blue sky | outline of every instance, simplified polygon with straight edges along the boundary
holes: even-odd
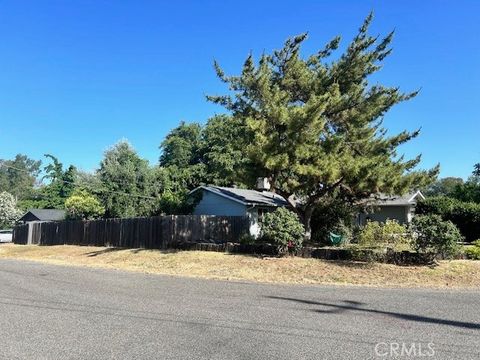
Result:
[[[205,94],[225,93],[226,88],[216,79],[212,66],[213,59],[217,59],[227,72],[236,74],[250,51],[255,55],[280,47],[287,37],[308,31],[309,38],[304,48],[305,55],[316,51],[335,35],[342,34],[342,46],[346,45],[370,10],[376,11],[371,34],[384,34],[395,28],[394,50],[382,70],[373,80],[408,91],[422,88],[418,97],[393,109],[385,118],[385,125],[391,132],[422,127],[421,136],[400,149],[409,157],[423,153],[422,168],[429,168],[440,162],[443,176],[469,177],[474,163],[480,162],[480,123],[478,118],[480,105],[479,1],[242,1],[46,1],[0,1],[0,158],[10,158],[20,152],[37,159],[50,152],[66,164],[72,163],[85,170],[96,169],[106,148],[123,138],[127,138],[142,156],[156,164],[159,154],[158,146],[168,131],[182,120],[202,122],[222,109],[205,101]]]

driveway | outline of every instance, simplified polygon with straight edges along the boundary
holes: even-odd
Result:
[[[23,261],[0,260],[0,359],[283,359],[380,359],[399,358],[478,359],[480,355],[480,291],[449,291],[320,286],[290,286],[205,280],[73,267],[55,266]]]

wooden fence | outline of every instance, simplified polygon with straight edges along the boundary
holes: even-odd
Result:
[[[34,222],[24,225],[20,225],[14,228],[13,237],[13,242],[17,244],[59,245],[67,244],[74,245],[108,246],[114,247],[160,249],[174,248],[186,243],[211,243],[220,244],[230,242],[238,242],[241,235],[249,231],[249,217],[235,216],[178,215],[143,218],[119,219],[112,219],[84,221]]]

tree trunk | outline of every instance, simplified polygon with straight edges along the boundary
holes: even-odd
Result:
[[[311,240],[311,220],[313,213],[314,208],[309,206],[303,212],[301,219],[305,229],[305,233],[304,240],[305,241],[307,242]]]

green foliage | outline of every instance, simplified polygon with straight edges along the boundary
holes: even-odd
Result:
[[[329,234],[331,232],[336,234],[343,235],[347,241],[351,239],[352,235],[352,225],[357,212],[356,208],[352,206],[347,202],[340,199],[332,199],[331,201],[323,202],[318,205],[314,210],[311,222],[312,232],[312,242],[321,244],[330,245]]]
[[[476,239],[480,236],[480,204],[469,202],[463,202],[456,199],[445,197],[432,197],[418,202],[415,213],[424,215],[433,214],[441,216],[443,220],[448,220],[455,224],[467,241],[472,241]]]
[[[476,164],[471,175],[465,183],[461,178],[448,177],[437,181],[425,190],[425,194],[429,196],[444,196],[453,198],[465,202],[471,202],[480,203],[480,164]]]
[[[256,173],[249,159],[245,154],[245,149],[252,137],[244,123],[237,118],[224,115],[218,115],[209,119],[203,130],[203,154],[202,161],[206,166],[206,183],[222,186],[228,186],[233,184],[251,186],[260,174]]]
[[[201,146],[202,146],[202,129],[200,124],[196,123],[187,124],[183,121],[178,127],[170,131],[170,132],[160,146],[162,152],[159,163],[161,167],[174,166],[182,168],[199,163]]]
[[[4,192],[0,192],[0,229],[11,228],[15,223],[21,216],[22,214],[21,210],[17,206],[14,196],[7,192],[3,191]]]
[[[365,247],[391,247],[393,248],[404,247],[409,244],[410,238],[407,227],[398,223],[396,220],[388,220],[384,223],[380,223],[375,221],[369,221],[360,231],[358,237],[358,245]]]
[[[467,247],[465,250],[465,255],[466,253],[467,258],[474,260],[480,260],[480,240],[475,240],[477,241],[472,242],[472,246]]]
[[[423,192],[427,197],[433,197],[440,196],[455,197],[456,194],[458,194],[460,188],[463,186],[464,182],[462,178],[452,177],[445,178],[439,179],[425,189]]]
[[[166,190],[160,195],[159,208],[159,213],[169,215],[185,215],[190,214],[194,211],[195,206],[198,202],[196,195],[200,194],[200,192],[196,193],[190,196],[188,191],[178,191]]]
[[[300,248],[302,245],[304,233],[305,229],[299,220],[297,215],[291,211],[285,208],[279,208],[274,211],[265,214],[263,218],[261,229],[263,240],[270,242],[276,245],[280,254],[285,254],[290,249],[294,250]]]
[[[466,202],[471,202],[480,203],[480,176],[473,175],[462,185],[456,187],[455,192],[451,196],[461,201]]]
[[[99,192],[99,197],[106,211],[105,213],[106,217],[129,217],[146,216],[151,214],[154,208],[156,200],[153,196],[153,187],[152,183],[154,176],[146,160],[140,158],[136,152],[127,141],[121,141],[105,152],[98,174],[101,184],[101,188]]]
[[[13,160],[0,160],[0,191],[5,191],[11,194],[19,201],[30,198],[34,194],[37,177],[40,172],[41,161],[32,160],[25,155],[17,154]]]
[[[212,184],[226,186],[234,184],[240,185],[244,184],[239,179],[239,173],[242,172],[244,178],[254,179],[253,173],[249,173],[248,158],[244,156],[244,150],[248,139],[246,127],[234,118],[223,115],[211,117],[204,127],[196,123],[187,124],[183,122],[169,133],[160,146],[162,152],[159,163],[161,169],[166,169],[175,180],[190,190],[202,184]]]
[[[252,245],[256,243],[257,239],[253,236],[250,234],[245,233],[240,236],[239,241],[240,244],[248,245]]]
[[[53,162],[44,167],[45,174],[44,179],[50,180],[48,184],[43,186],[38,190],[37,195],[40,199],[40,202],[36,205],[41,205],[41,208],[50,208],[59,209],[64,207],[65,201],[74,191],[77,172],[76,166],[70,165],[64,172],[63,165],[55,156],[48,154],[44,155]]]
[[[370,85],[368,79],[380,69],[383,61],[391,52],[389,46],[393,37],[393,32],[380,40],[367,34],[372,18],[370,14],[345,52],[330,61],[326,60],[339,46],[339,37],[334,38],[326,47],[305,58],[301,56],[301,47],[308,35],[302,34],[287,40],[283,48],[270,54],[262,55],[257,64],[252,55],[245,60],[240,76],[227,76],[216,62],[215,67],[218,77],[230,87],[232,94],[221,96],[208,96],[209,100],[224,107],[231,112],[233,117],[248,129],[245,135],[254,134],[245,148],[245,153],[259,176],[267,175],[274,190],[284,197],[297,200],[291,204],[301,216],[309,235],[310,221],[314,208],[326,198],[340,197],[353,204],[356,200],[368,197],[373,193],[402,194],[411,189],[424,187],[431,183],[438,173],[438,166],[429,171],[414,171],[420,160],[420,156],[408,160],[398,156],[397,148],[416,137],[420,131],[404,131],[390,137],[382,126],[382,119],[393,106],[414,97],[417,93],[401,93],[398,87],[388,87],[378,84]]]
[[[84,190],[76,190],[71,196],[66,199],[65,204],[65,208],[67,212],[67,218],[72,219],[90,220],[94,219],[99,218],[105,213],[105,209],[101,205],[97,198],[91,194]]]
[[[458,242],[462,241],[463,237],[457,227],[450,221],[445,221],[438,215],[420,215],[415,216],[411,224],[411,229],[414,239],[414,247],[417,252],[422,253],[432,253],[437,255],[441,255],[445,258],[450,258],[457,254],[459,250]]]

